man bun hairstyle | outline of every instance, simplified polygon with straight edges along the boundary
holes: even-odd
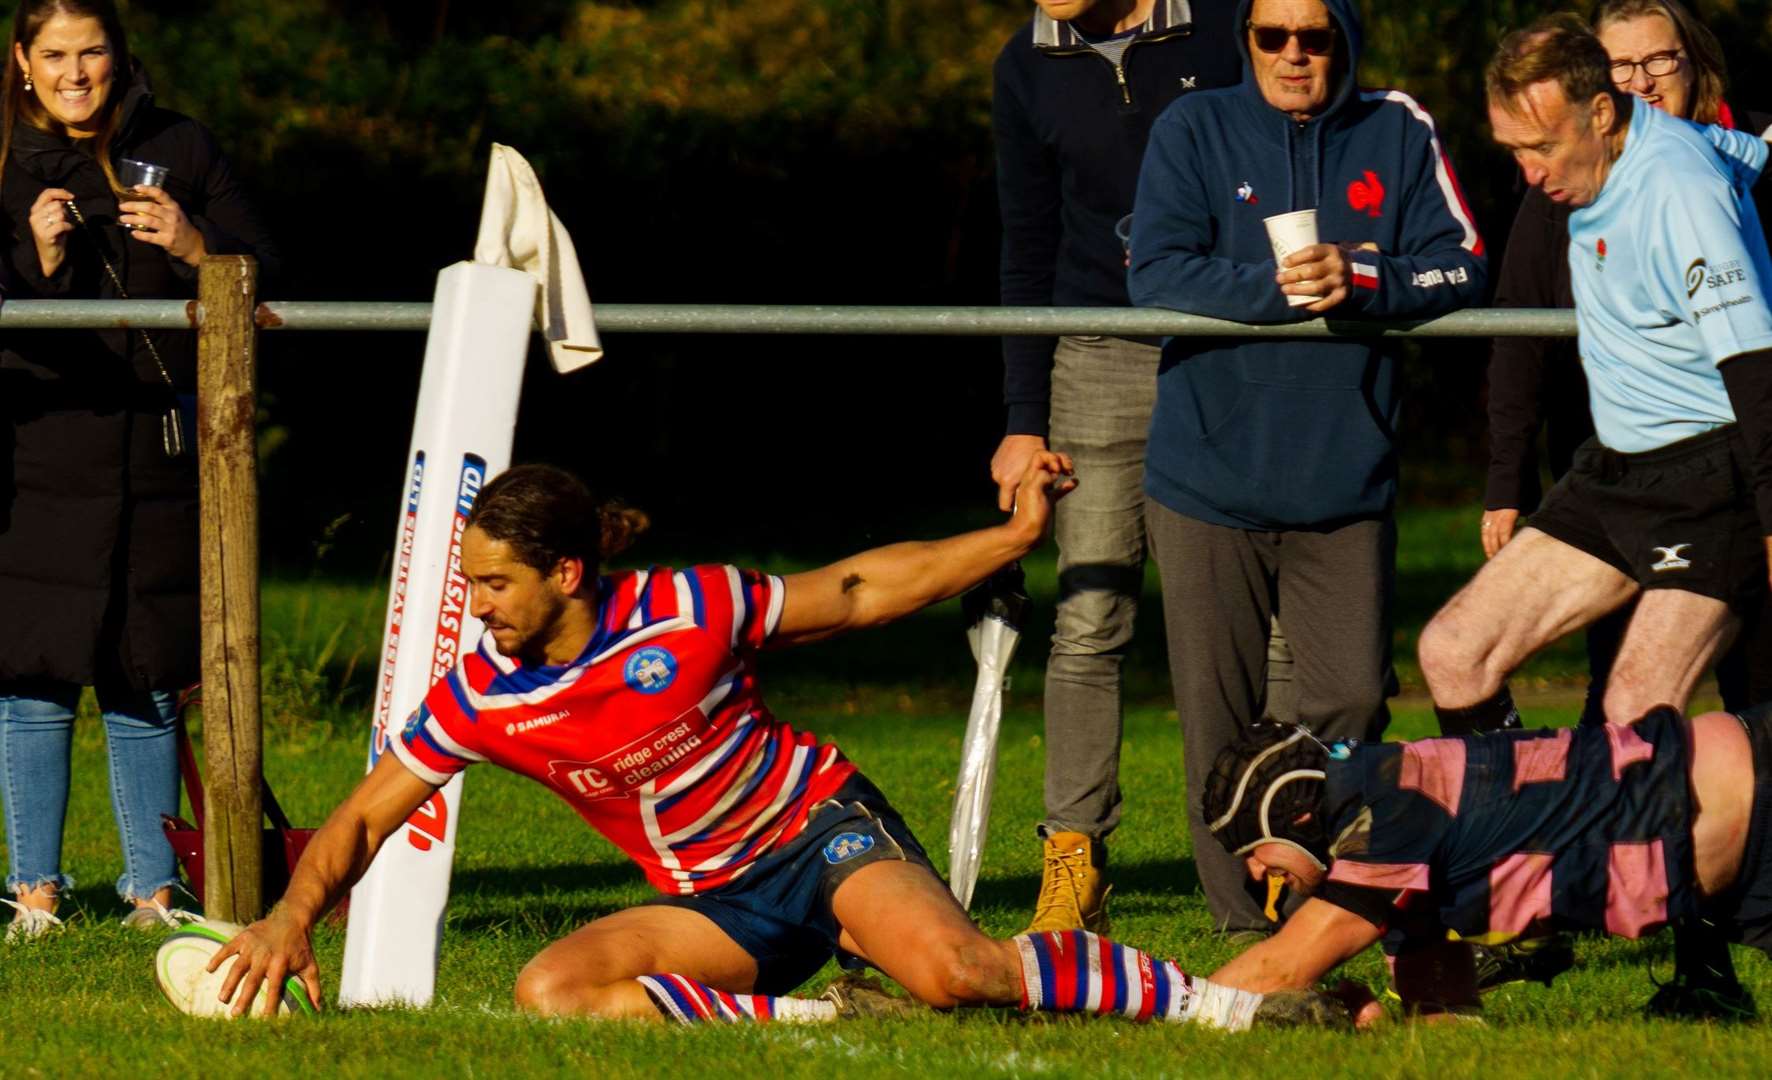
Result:
[[[564,469],[544,464],[517,465],[496,477],[480,491],[466,525],[481,530],[488,538],[506,543],[520,562],[546,575],[563,559],[582,560],[586,576],[598,574],[603,560],[623,552],[650,526],[648,515],[614,501],[599,500],[579,478]]]
[[[1511,32],[1503,38],[1485,73],[1485,90],[1490,101],[1516,114],[1521,112],[1522,96],[1530,86],[1549,81],[1558,84],[1569,103],[1585,111],[1597,95],[1608,94],[1621,114],[1628,111],[1628,93],[1618,89],[1611,81],[1609,55],[1586,23],[1572,12],[1561,12],[1541,18],[1524,29]]]
[[[1328,751],[1303,725],[1266,722],[1254,726],[1219,754],[1205,785],[1201,807],[1210,831],[1232,856],[1242,856],[1265,843],[1279,843],[1302,851],[1324,869],[1328,863],[1328,841],[1322,803]]]

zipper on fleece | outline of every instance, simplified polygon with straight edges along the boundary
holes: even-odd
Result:
[[[1192,24],[1137,37],[1128,43],[1119,63],[1115,63],[1093,47],[1086,44],[1067,48],[1053,47],[1040,50],[1044,56],[1055,57],[1090,55],[1098,58],[1112,69],[1121,97],[1122,109],[1131,110],[1135,104],[1125,72],[1126,61],[1133,49],[1142,45],[1166,41],[1181,37],[1192,36]]]

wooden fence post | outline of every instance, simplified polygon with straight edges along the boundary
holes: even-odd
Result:
[[[206,916],[243,924],[262,913],[262,777],[260,675],[259,529],[256,475],[256,260],[248,256],[208,256],[200,264],[199,293],[197,450],[200,480],[201,624],[204,747],[207,773],[204,839],[205,912]]]

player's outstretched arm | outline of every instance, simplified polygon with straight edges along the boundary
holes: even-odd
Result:
[[[232,1015],[244,1013],[263,982],[278,988],[292,971],[301,978],[316,1009],[322,1006],[318,970],[309,939],[311,928],[367,870],[380,846],[438,787],[412,773],[391,753],[387,753],[314,834],[292,874],[289,887],[270,913],[238,934],[211,959],[207,969],[213,972],[232,956],[239,956],[221,987],[220,1001],[233,1001]],[[274,1015],[280,994],[267,994],[267,1015]]]
[[[1315,897],[1305,902],[1274,935],[1248,949],[1209,976],[1212,983],[1262,993],[1292,989],[1307,989],[1340,964],[1377,941],[1383,930],[1355,913]]]
[[[1000,568],[1028,553],[1040,543],[1049,525],[1053,501],[1074,486],[1069,456],[1042,450],[1034,455],[1016,488],[1013,514],[1004,524],[936,541],[903,543],[864,552],[821,569],[786,577],[784,607],[771,645],[777,647],[806,643],[852,630],[887,623],[964,592]]]

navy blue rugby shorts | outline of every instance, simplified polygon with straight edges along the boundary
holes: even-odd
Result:
[[[868,780],[857,772],[833,796],[814,807],[806,828],[785,846],[763,857],[735,881],[708,893],[686,896],[660,895],[647,903],[689,909],[707,917],[753,958],[759,969],[753,993],[782,996],[805,982],[835,954],[850,967],[856,959],[839,949],[840,929],[830,904],[838,887],[861,867],[887,859],[921,864],[939,878],[921,845],[884,795]]]

